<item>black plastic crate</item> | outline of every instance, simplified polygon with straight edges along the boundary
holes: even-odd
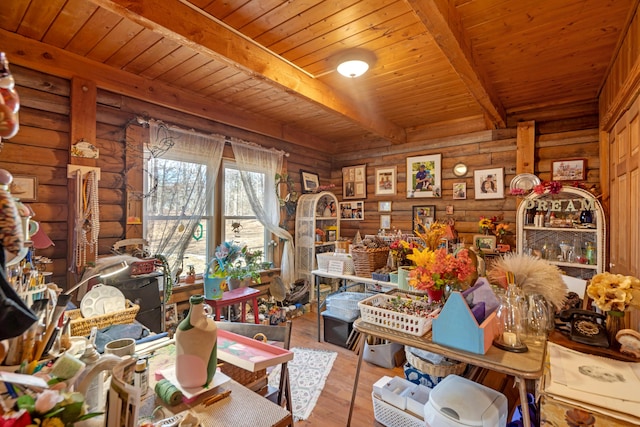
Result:
[[[328,312],[322,312],[324,328],[324,341],[330,343],[346,348],[348,348],[347,341],[353,328],[353,319],[346,320],[339,317],[335,316]]]

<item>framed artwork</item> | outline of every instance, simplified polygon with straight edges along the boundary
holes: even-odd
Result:
[[[566,159],[568,160],[551,161],[551,179],[555,181],[580,181],[586,179],[586,159]]]
[[[343,180],[343,199],[359,199],[366,198],[366,165],[358,165],[342,168]]]
[[[387,214],[383,214],[385,215],[380,215],[380,228],[382,229],[389,230],[391,227],[391,215]]]
[[[14,176],[13,181],[10,185],[10,192],[13,196],[17,198],[22,202],[35,202],[37,199],[37,176]]]
[[[467,198],[466,191],[466,182],[461,182],[457,183],[453,183],[453,199],[456,200],[464,200]]]
[[[497,240],[496,236],[488,235],[474,235],[473,241],[475,246],[482,251],[489,251],[491,252],[495,250]]]
[[[392,167],[378,168],[375,169],[375,195],[396,195],[396,186],[397,166]]]
[[[364,220],[364,201],[357,201],[355,202],[339,202],[340,216],[341,220]]]
[[[454,213],[454,206],[452,205],[447,205],[445,208],[445,213],[448,215],[453,215]]]
[[[319,175],[315,173],[307,171],[301,170],[300,169],[302,188],[302,193],[314,193],[319,186]]]
[[[491,169],[475,170],[474,172],[475,199],[499,199],[504,198],[504,168],[495,168]]]
[[[421,224],[428,228],[435,220],[435,205],[421,205],[419,206],[413,206],[412,211],[413,209],[413,229],[415,229],[420,224]]]
[[[411,157],[407,157],[407,198],[414,198],[441,197],[441,153],[434,155],[430,155]]]
[[[381,212],[391,212],[392,208],[391,210],[392,202],[390,201],[379,201],[378,204],[378,211]]]

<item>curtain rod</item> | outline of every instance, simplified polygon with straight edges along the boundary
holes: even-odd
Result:
[[[247,141],[237,138],[224,135],[219,135],[224,137],[225,141],[225,144],[230,144],[232,138],[233,139],[238,142],[243,143],[264,151],[280,153],[287,158],[291,155],[288,152],[274,148],[268,148],[253,142]],[[149,126],[151,120],[167,125],[169,127],[174,127],[182,131],[186,132],[190,132],[201,135],[209,136],[217,134],[209,134],[209,135],[197,132],[193,129],[187,130],[175,125],[170,126],[160,120],[151,119],[147,119],[140,116],[136,116],[136,121],[139,125],[144,126]]]

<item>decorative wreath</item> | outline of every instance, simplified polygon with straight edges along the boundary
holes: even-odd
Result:
[[[299,196],[298,191],[295,191],[293,178],[286,173],[281,174],[276,174],[275,179],[275,191],[278,198],[279,204],[281,207],[286,205],[288,203],[296,204]],[[287,188],[287,193],[283,199],[280,194],[280,184],[286,184]]]

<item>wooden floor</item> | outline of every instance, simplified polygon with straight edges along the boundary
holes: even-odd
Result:
[[[337,426],[342,427],[346,426],[358,357],[356,353],[339,346],[324,342],[317,342],[317,313],[308,313],[293,320],[291,347],[299,347],[334,351],[338,354],[320,397],[310,417],[306,420],[297,422],[295,426],[317,426],[328,427]],[[402,367],[391,369],[382,368],[363,361],[359,381],[354,411],[351,425],[355,427],[368,426],[383,426],[375,420],[371,395],[373,384],[384,375],[405,377]],[[488,386],[506,393],[511,411],[515,405],[517,396],[517,389],[513,387],[513,380],[500,374],[488,373],[481,382]]]
[[[291,347],[299,347],[334,351],[338,354],[320,397],[310,417],[306,420],[297,422],[295,426],[320,426],[327,427],[338,426],[342,427],[346,426],[356,367],[358,359],[356,353],[339,346],[317,340],[317,326],[316,313],[308,313],[293,320]],[[383,426],[375,421],[371,397],[372,385],[380,378],[385,375],[392,376],[405,376],[401,366],[392,370],[379,367],[363,361],[360,374],[358,390],[354,412],[351,425],[355,427],[362,426]]]

